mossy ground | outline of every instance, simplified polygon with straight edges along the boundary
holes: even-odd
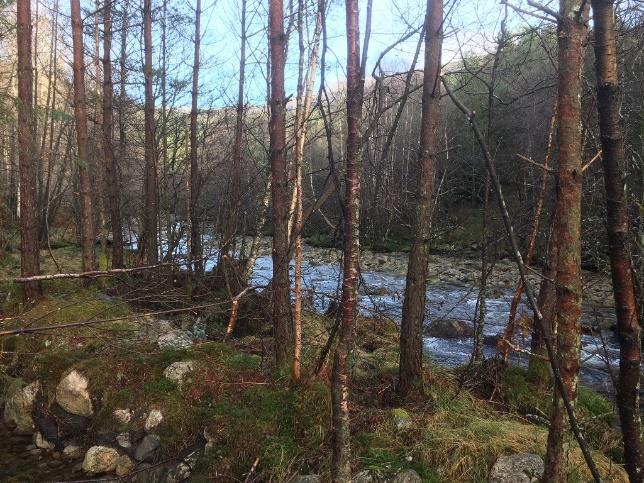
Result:
[[[200,459],[193,480],[244,480],[251,468],[260,481],[284,481],[296,474],[319,473],[324,480],[329,475],[330,393],[328,381],[329,361],[318,378],[311,374],[334,321],[329,318],[308,313],[304,320],[304,381],[296,385],[273,374],[269,329],[223,341],[223,328],[227,319],[227,311],[202,311],[209,336],[187,350],[160,350],[154,342],[141,336],[148,324],[157,322],[140,317],[70,329],[1,339],[0,368],[12,376],[42,380],[49,401],[62,374],[74,367],[89,377],[91,393],[101,397],[92,429],[93,433],[124,431],[112,415],[115,408],[129,408],[135,411],[127,430],[142,430],[145,413],[154,408],[161,409],[165,419],[159,427],[164,457],[176,457],[204,444],[203,433],[205,427],[215,443]],[[367,470],[386,477],[404,468],[413,468],[427,481],[486,481],[491,466],[500,455],[519,452],[545,453],[547,427],[528,421],[526,414],[549,414],[549,390],[533,385],[519,369],[509,369],[493,390],[463,384],[460,374],[427,363],[424,390],[401,402],[394,392],[397,369],[398,327],[390,320],[358,319],[357,342],[352,358],[352,423],[354,470]],[[84,287],[77,280],[49,288],[48,297],[32,308],[12,305],[11,319],[2,322],[5,328],[29,325],[49,326],[83,320],[112,318],[140,313],[143,308],[120,297],[118,287]],[[579,399],[579,417],[606,481],[626,481],[622,467],[610,460],[620,461],[619,435],[613,424],[614,412],[611,404],[595,393],[582,388]],[[194,360],[196,371],[181,387],[163,377],[163,370],[174,361]],[[573,441],[569,467],[571,481],[587,481],[588,475],[580,453]],[[412,423],[400,428],[396,414],[402,408]],[[218,294],[213,294],[199,302],[214,302]]]

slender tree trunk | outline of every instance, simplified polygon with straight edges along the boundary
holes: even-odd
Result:
[[[335,352],[332,373],[332,448],[331,477],[334,482],[345,482],[351,480],[351,462],[349,404],[349,375],[348,358],[354,344],[355,334],[355,322],[357,314],[357,297],[359,253],[360,165],[361,147],[361,122],[363,98],[363,84],[360,73],[360,54],[359,11],[358,0],[346,0],[347,64],[347,138],[344,211],[344,232],[343,275],[341,309],[341,323],[338,344]]]
[[[294,380],[299,380],[301,375],[302,327],[301,323],[302,309],[302,241],[303,219],[303,205],[302,166],[304,155],[304,147],[308,124],[308,118],[311,105],[316,74],[319,44],[325,5],[325,0],[319,0],[313,40],[306,70],[306,75],[304,75],[304,26],[303,22],[306,15],[306,8],[304,0],[300,0],[298,11],[299,65],[298,74],[298,85],[295,130],[294,164],[295,174],[295,204],[293,230],[290,237],[294,242],[295,255],[294,286],[295,295],[293,321],[294,333],[294,352],[292,376]]]
[[[81,19],[80,0],[71,0],[71,9],[73,44],[73,72],[74,94],[74,106],[76,126],[78,159],[77,160],[79,179],[81,218],[82,270],[86,271],[95,270],[95,255],[94,251],[95,235],[92,202],[91,182],[88,167],[89,162],[88,143],[87,110],[85,87],[85,71],[83,37],[83,27]]]
[[[120,182],[118,170],[114,154],[113,137],[113,88],[111,58],[112,28],[112,5],[109,1],[104,5],[103,18],[104,33],[103,42],[104,47],[103,60],[103,96],[102,100],[103,120],[103,144],[110,211],[110,221],[112,232],[112,268],[120,268],[124,267],[122,221],[120,207]]]
[[[202,252],[200,226],[200,222],[197,210],[197,206],[199,189],[198,180],[199,176],[198,161],[197,127],[198,117],[198,101],[199,79],[200,55],[200,41],[201,37],[200,28],[201,6],[201,0],[197,0],[196,4],[194,56],[192,79],[192,103],[190,117],[190,227],[191,231],[190,242],[190,250],[192,258],[194,261],[194,270],[198,277],[203,271]]]
[[[119,73],[120,77],[119,82],[118,119],[119,140],[118,153],[118,158],[121,163],[125,163],[127,156],[127,135],[126,124],[127,94],[126,90],[127,82],[127,42],[129,23],[129,0],[124,0],[121,13],[121,30],[120,43],[119,66]],[[128,240],[131,241],[132,233],[128,228]],[[117,178],[120,178],[120,172],[116,171]],[[143,250],[140,245],[138,250]],[[128,221],[128,227],[130,226]]]
[[[423,348],[422,339],[422,328],[425,317],[426,287],[433,206],[435,201],[436,181],[436,168],[439,137],[438,127],[440,115],[440,85],[439,76],[441,65],[443,10],[443,0],[427,0],[427,9],[425,23],[425,53],[420,147],[419,154],[420,175],[418,189],[418,199],[413,231],[414,235],[408,263],[405,294],[403,305],[400,341],[399,392],[403,397],[414,387],[422,383]]]
[[[547,387],[551,377],[547,349],[545,345],[545,337],[550,337],[556,333],[556,319],[555,315],[556,303],[556,285],[552,282],[556,277],[556,271],[558,252],[558,245],[555,238],[554,227],[556,223],[556,214],[554,207],[550,224],[547,252],[547,260],[540,286],[538,298],[538,306],[542,316],[542,324],[535,315],[533,323],[533,330],[531,340],[531,354],[528,367],[528,374],[531,380]],[[550,334],[544,334],[542,326],[548,329]]]
[[[233,147],[231,173],[231,186],[230,197],[228,201],[228,215],[225,221],[225,227],[221,251],[221,255],[228,255],[231,249],[234,245],[235,238],[238,232],[238,226],[240,213],[241,195],[241,175],[242,145],[245,107],[244,102],[246,55],[247,31],[246,18],[247,0],[241,0],[241,39],[237,105],[236,108],[236,120],[235,135]]]
[[[644,478],[639,401],[640,367],[641,362],[640,327],[631,264],[631,255],[629,239],[629,221],[622,182],[623,172],[620,165],[624,158],[624,135],[620,120],[621,93],[618,79],[613,0],[592,0],[595,41],[594,45],[596,68],[598,108],[607,208],[607,221],[613,289],[617,319],[617,328],[620,346],[619,384],[617,390],[619,411],[623,436],[625,466],[631,482],[642,482]]]
[[[273,320],[276,364],[279,369],[290,366],[292,354],[292,334],[289,275],[288,216],[287,198],[288,180],[285,158],[285,108],[286,100],[284,90],[285,49],[286,39],[284,28],[283,0],[269,0],[271,82],[271,108],[269,129],[270,133],[270,152],[272,187],[273,227],[273,279],[272,286],[273,308],[272,314]]]
[[[560,0],[560,18],[558,28],[558,64],[559,68],[557,141],[558,163],[554,236],[557,244],[557,299],[556,303],[557,325],[557,342],[563,388],[569,401],[574,404],[576,400],[580,361],[581,325],[581,219],[582,159],[580,134],[581,116],[581,71],[583,64],[584,43],[587,35],[588,4],[583,0]],[[556,388],[549,432],[544,478],[546,482],[562,482],[567,480],[565,449],[566,425],[565,409],[559,390]]]
[[[100,37],[100,17],[101,9],[99,0],[95,0],[95,6],[96,10],[94,14],[95,20],[95,54],[94,58],[95,80],[95,122],[98,133],[95,134],[95,152],[103,154],[95,157],[95,171],[96,203],[98,219],[98,232],[100,243],[99,269],[104,270],[108,270],[108,248],[107,244],[108,232],[107,219],[105,207],[105,182],[106,162],[105,149],[102,137],[99,133],[103,132],[103,120],[102,101],[99,105],[99,99],[102,99],[101,94],[102,83],[101,78]]]
[[[143,234],[144,242],[143,252],[146,257],[148,266],[158,263],[157,231],[158,209],[158,189],[155,138],[155,123],[152,54],[152,0],[143,0],[144,55],[145,101],[144,111],[145,123],[145,189],[144,197],[145,201]]]
[[[35,134],[32,123],[33,113],[33,89],[31,47],[32,41],[31,4],[30,0],[17,0],[18,89],[18,100],[17,104],[18,118],[18,126],[17,130],[19,159],[19,180],[21,253],[21,276],[31,276],[40,274],[37,210],[37,195],[36,191],[37,171],[35,152]],[[42,296],[42,285],[38,282],[32,282],[24,285],[23,293],[25,301],[34,301]]]
[[[541,175],[540,185],[536,203],[530,237],[526,251],[525,260],[526,266],[531,266],[533,258],[540,226],[541,222],[541,217],[547,191],[548,180],[550,173],[544,170]],[[524,287],[521,279],[519,278],[511,304],[508,322],[501,343],[500,352],[503,360],[507,363],[511,347],[512,340],[515,328],[516,313],[522,296]],[[556,116],[556,105],[549,123],[547,139],[547,146],[543,164],[547,168],[549,167],[552,150],[552,145]],[[536,323],[535,327],[540,324]]]

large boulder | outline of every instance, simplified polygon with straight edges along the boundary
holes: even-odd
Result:
[[[82,467],[83,471],[90,474],[97,474],[111,472],[115,470],[119,457],[119,453],[113,448],[102,446],[93,446],[86,452]]]
[[[4,420],[7,426],[14,429],[17,433],[28,434],[33,433],[34,423],[32,413],[37,395],[40,390],[41,386],[39,382],[35,381],[25,386],[22,380],[18,379],[13,379],[9,384],[6,393],[6,397],[4,411]]]
[[[163,420],[163,415],[160,409],[152,409],[146,419],[144,425],[145,431],[149,431],[159,426]]]
[[[88,389],[89,382],[87,378],[77,370],[73,370],[62,378],[56,389],[56,401],[63,409],[72,414],[80,416],[88,417],[93,415],[93,410],[91,398]]]
[[[535,483],[540,481],[544,470],[544,463],[542,459],[539,455],[527,453],[518,453],[516,454],[503,456],[498,459],[491,470],[489,481],[491,483]]]
[[[439,319],[430,323],[425,330],[425,335],[431,337],[446,339],[451,338],[460,338],[473,337],[474,333],[474,330],[471,324],[465,321],[453,319]]]

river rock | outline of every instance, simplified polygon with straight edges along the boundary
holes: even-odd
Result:
[[[55,445],[44,438],[40,431],[37,431],[34,435],[34,442],[36,446],[37,447],[41,449],[48,450],[53,450],[55,447]]]
[[[164,377],[176,383],[180,390],[185,380],[187,375],[194,371],[194,361],[180,361],[173,363],[164,370]]]
[[[416,471],[412,469],[407,469],[399,472],[392,478],[391,483],[422,483],[422,479]]]
[[[168,332],[159,336],[157,340],[160,349],[173,349],[175,350],[186,349],[192,346],[192,340],[186,332],[178,329],[176,329]]]
[[[145,430],[149,431],[157,427],[163,420],[163,416],[162,412],[158,409],[152,409],[146,419],[144,426]]]
[[[472,325],[465,321],[453,319],[440,319],[432,322],[425,328],[425,335],[431,337],[441,338],[443,339],[452,338],[473,337],[474,333]]]
[[[364,470],[354,475],[353,480],[354,483],[373,483],[374,479],[370,472],[368,470]]]
[[[113,413],[114,419],[119,423],[123,425],[127,425],[131,420],[132,416],[132,411],[129,409],[117,409],[113,411]]]
[[[115,472],[118,477],[123,477],[129,474],[134,470],[136,466],[136,462],[134,461],[126,455],[120,455],[117,460],[115,466]]]
[[[71,459],[78,459],[82,457],[84,453],[82,447],[72,444],[68,444],[70,445],[65,446],[62,454],[64,458]]]
[[[491,471],[489,481],[491,483],[534,483],[539,482],[544,471],[544,463],[541,457],[535,454],[525,453],[518,453],[513,455],[501,456],[495,463]]]
[[[116,449],[103,446],[93,446],[86,452],[82,467],[83,471],[90,474],[108,473],[115,470],[119,455]]]
[[[146,435],[137,447],[134,454],[134,458],[139,461],[151,460],[154,456],[156,452],[160,445],[160,437],[157,435],[153,433]]]
[[[31,434],[34,428],[34,422],[32,416],[32,412],[37,394],[40,390],[41,386],[39,382],[35,381],[25,386],[22,380],[18,379],[13,379],[8,385],[6,396],[4,411],[4,421],[10,428],[14,428],[16,432],[24,434]]]
[[[127,432],[123,432],[125,433],[120,433],[116,436],[116,440],[119,446],[122,448],[126,449],[131,447],[132,446],[130,434]]]
[[[89,383],[88,379],[77,370],[72,370],[60,381],[56,389],[56,401],[63,409],[72,414],[88,417],[93,415],[93,411],[92,402],[87,388]]]

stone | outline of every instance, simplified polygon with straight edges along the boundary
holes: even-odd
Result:
[[[185,380],[187,375],[194,371],[194,361],[180,361],[173,363],[164,370],[164,377],[176,383],[180,390]]]
[[[186,332],[181,330],[176,329],[168,332],[159,336],[157,340],[160,349],[176,349],[174,350],[186,349],[192,346],[192,340]]]
[[[422,483],[422,479],[416,471],[412,469],[407,469],[399,472],[392,478],[391,483]]]
[[[411,417],[407,411],[401,408],[397,408],[392,410],[393,419],[397,429],[401,430],[410,428],[413,424]]]
[[[93,415],[93,410],[91,398],[87,389],[89,382],[87,378],[77,370],[72,370],[60,381],[56,389],[56,401],[63,409],[72,414],[88,417]]]
[[[43,450],[38,448],[34,448],[34,449],[29,450],[29,454],[32,456],[40,456],[43,452]]]
[[[186,481],[191,477],[192,473],[192,467],[185,462],[181,462],[176,466],[168,471],[165,478],[165,483],[178,483]]]
[[[368,470],[364,470],[354,475],[353,479],[353,483],[373,483],[374,479],[371,474]]]
[[[131,447],[132,445],[131,441],[130,434],[126,432],[122,433],[120,433],[116,436],[116,440],[119,446],[126,449]]]
[[[309,475],[299,475],[294,477],[290,482],[291,483],[321,483],[321,479],[319,475],[313,474]]]
[[[450,338],[456,338],[473,337],[474,333],[472,325],[465,321],[450,319],[440,319],[432,322],[425,330],[425,335],[427,336],[445,339]]]
[[[89,474],[97,474],[110,472],[115,470],[117,461],[119,457],[118,451],[113,448],[102,446],[93,446],[86,452],[82,467],[83,471]]]
[[[127,425],[131,420],[132,416],[132,411],[129,409],[117,409],[113,411],[113,413],[114,419],[119,423],[123,425]]]
[[[126,455],[120,455],[116,461],[115,470],[116,476],[123,477],[131,473],[136,467],[136,463],[130,458]]]
[[[158,409],[152,409],[146,419],[144,426],[145,430],[149,431],[157,427],[163,420],[163,416],[162,412]]]
[[[52,450],[56,447],[55,446],[54,444],[46,440],[43,436],[38,430],[34,435],[34,442],[36,446],[36,447],[45,450]]]
[[[34,423],[32,413],[36,397],[41,388],[40,382],[36,381],[24,386],[22,380],[18,379],[13,379],[9,384],[7,391],[3,416],[4,420],[8,427],[12,428],[17,432],[23,434],[32,434],[34,427]]]
[[[81,447],[76,445],[71,444],[66,446],[65,446],[63,450],[63,457],[64,457],[68,459],[79,459],[79,458],[83,457],[84,453],[82,448]]]
[[[134,454],[134,458],[139,461],[151,460],[154,456],[156,452],[160,445],[160,437],[157,435],[152,433],[145,436],[142,441],[138,445]]]
[[[535,483],[540,481],[544,470],[544,463],[542,459],[539,455],[527,453],[518,453],[516,454],[501,456],[496,462],[491,471],[489,481],[491,483]]]

